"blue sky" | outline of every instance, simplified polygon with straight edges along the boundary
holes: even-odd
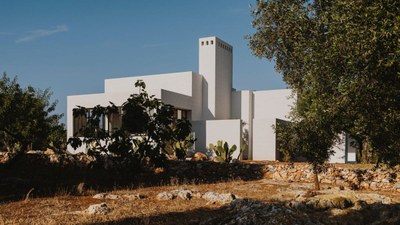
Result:
[[[72,95],[102,92],[104,79],[109,78],[186,71],[198,71],[198,38],[208,36],[217,36],[234,46],[234,88],[241,90],[252,90],[284,88],[285,84],[281,80],[281,76],[275,72],[273,63],[257,58],[251,54],[245,35],[255,33],[252,28],[249,4],[255,4],[255,0],[203,0],[199,1],[169,0],[136,1],[132,0],[70,0],[66,1],[44,0],[0,0],[1,15],[0,26],[0,73],[6,72],[10,76],[18,75],[18,80],[23,86],[30,85],[42,89],[50,87],[53,92],[53,100],[58,99],[57,113],[66,113],[66,96]]]

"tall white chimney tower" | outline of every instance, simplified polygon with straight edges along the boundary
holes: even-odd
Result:
[[[199,38],[199,73],[204,76],[203,87],[203,119],[230,119],[232,86],[233,58],[233,50],[232,46],[216,37]]]

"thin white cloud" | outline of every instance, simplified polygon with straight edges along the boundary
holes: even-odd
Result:
[[[45,30],[45,29],[34,30],[28,33],[27,35],[20,38],[15,41],[15,43],[19,43],[28,42],[41,38],[55,34],[60,32],[64,32],[68,31],[68,27],[64,25],[59,25],[54,28]]]

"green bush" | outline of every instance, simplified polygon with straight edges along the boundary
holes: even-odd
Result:
[[[83,107],[79,107],[74,110],[74,116],[84,116],[87,120],[86,124],[79,132],[83,138],[77,137],[70,138],[68,142],[75,149],[85,144],[89,154],[98,157],[102,154],[110,155],[117,158],[128,159],[133,162],[137,162],[150,163],[156,166],[163,166],[167,158],[165,149],[168,143],[176,143],[177,149],[182,150],[188,145],[184,143],[194,143],[193,138],[188,138],[191,132],[191,125],[189,121],[185,120],[179,120],[175,121],[174,114],[174,106],[163,103],[158,99],[148,94],[145,89],[146,85],[141,79],[135,83],[135,87],[139,87],[139,94],[132,94],[122,106],[122,126],[111,131],[105,129],[101,122],[103,118],[109,118],[108,120],[118,112],[118,107],[111,102],[109,106],[105,107],[98,105],[91,109],[88,116],[88,109]],[[176,157],[182,157],[183,153],[179,152]]]

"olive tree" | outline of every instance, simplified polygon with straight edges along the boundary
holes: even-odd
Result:
[[[400,133],[398,129],[400,122],[400,42],[400,2],[396,0],[369,1],[351,0],[259,0],[253,11],[255,33],[249,37],[249,44],[254,54],[259,57],[274,61],[276,70],[281,74],[288,87],[292,88],[297,97],[297,104],[294,110],[293,122],[305,121],[304,123],[314,126],[316,132],[328,134],[324,142],[328,143],[335,139],[331,133],[337,134],[346,132],[359,141],[360,150],[368,142],[378,157],[378,161],[393,164],[400,162],[400,153],[398,149],[400,142]],[[307,132],[303,138],[312,142],[319,141],[308,137]],[[318,148],[330,151],[321,144]]]

